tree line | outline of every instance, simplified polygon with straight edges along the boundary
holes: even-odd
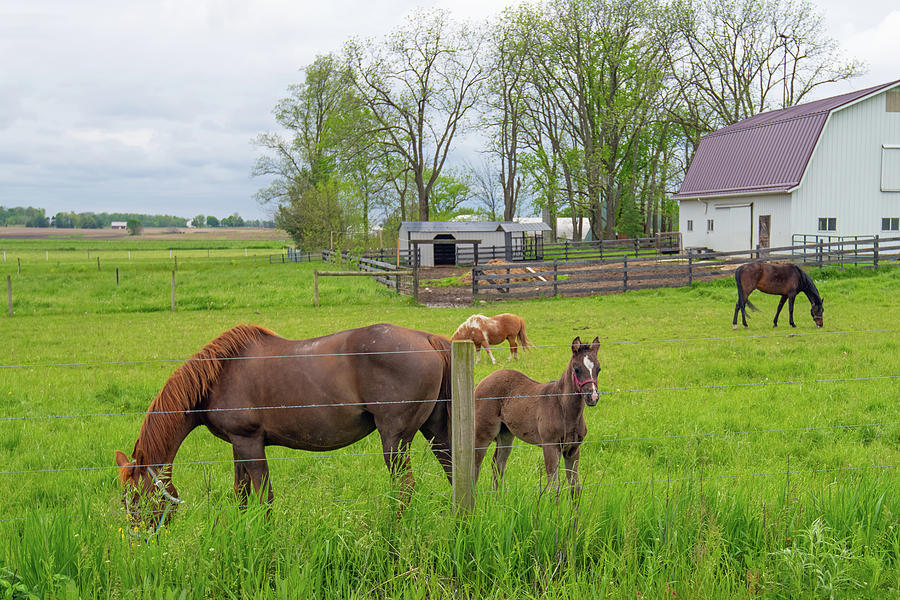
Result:
[[[164,228],[169,227],[186,227],[189,219],[170,215],[154,215],[130,213],[59,212],[48,218],[44,208],[24,207],[16,207],[6,208],[0,205],[0,226],[51,227],[63,229],[77,228],[88,229],[97,229],[110,228],[112,221],[135,222],[142,227]],[[271,228],[275,226],[274,221],[266,220],[246,220],[236,213],[221,219],[211,216],[198,215],[192,219],[192,227],[252,227]]]
[[[550,0],[517,4],[483,26],[457,21],[446,10],[418,10],[382,40],[348,39],[341,51],[318,56],[273,110],[280,133],[261,133],[255,140],[262,151],[252,172],[269,177],[271,183],[257,192],[257,201],[274,207],[277,224],[305,246],[326,245],[335,233],[368,235],[375,221],[391,234],[402,220],[434,220],[466,212],[485,218],[510,220],[525,209],[547,213],[553,228],[559,218],[572,218],[574,234],[581,237],[585,217],[595,238],[647,235],[677,228],[677,206],[672,200],[703,134],[759,113],[800,103],[818,86],[858,76],[863,68],[859,62],[842,58],[836,42],[825,34],[821,13],[805,0]],[[470,145],[465,151],[481,159],[452,169],[447,161],[462,139]]]

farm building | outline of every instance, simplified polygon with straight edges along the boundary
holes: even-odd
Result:
[[[118,230],[123,230],[127,228],[127,222],[125,221],[112,221],[110,225],[111,229]]]
[[[866,89],[753,116],[703,137],[676,198],[680,205],[679,221],[685,247],[704,247],[720,251],[787,246],[803,242],[802,235],[837,238],[851,236],[897,235],[900,212],[900,80]]]
[[[424,221],[403,221],[399,231],[399,250],[404,251],[415,245],[420,247],[421,266],[472,264],[474,257],[474,243],[456,244],[455,241],[478,242],[479,263],[495,257],[509,260],[522,260],[527,257],[532,258],[541,253],[543,246],[543,232],[551,229],[544,223],[528,223],[485,221],[466,222]],[[413,244],[421,240],[422,244]]]

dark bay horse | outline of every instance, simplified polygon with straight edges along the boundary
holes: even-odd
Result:
[[[489,345],[501,343],[504,339],[508,341],[510,346],[510,360],[517,359],[518,341],[524,349],[532,345],[526,336],[524,319],[511,313],[504,313],[493,317],[489,317],[478,314],[471,316],[457,328],[451,339],[456,340],[471,340],[475,345],[477,357],[475,362],[480,362],[481,348],[485,349],[493,364],[496,363]]]
[[[597,354],[600,343],[598,337],[590,344],[582,344],[579,336],[573,340],[571,358],[559,380],[541,384],[518,371],[506,369],[495,372],[481,381],[475,390],[475,414],[476,418],[475,449],[476,480],[484,457],[491,442],[496,440],[496,447],[493,457],[493,480],[495,490],[502,478],[515,437],[542,447],[548,483],[555,480],[561,456],[564,458],[567,478],[575,494],[578,490],[578,464],[580,456],[580,446],[587,432],[584,414],[585,405],[595,406],[599,398],[597,379],[600,369]]]
[[[180,501],[171,479],[171,465],[182,442],[193,429],[201,425],[233,446],[236,491],[245,503],[250,487],[262,499],[273,500],[265,449],[270,444],[305,450],[326,451],[348,446],[378,429],[386,462],[393,477],[400,477],[402,504],[407,502],[414,486],[407,450],[418,430],[432,441],[432,450],[450,478],[449,404],[442,400],[450,398],[450,343],[445,337],[389,324],[379,324],[306,340],[287,340],[262,327],[241,324],[219,335],[174,372],[150,406],[129,460],[121,451],[115,453],[130,519],[140,519],[136,509],[141,501],[151,504],[156,530]],[[145,497],[156,488],[155,499]]]
[[[791,327],[796,327],[793,318],[794,301],[798,293],[805,293],[811,304],[810,314],[818,327],[823,327],[823,300],[810,276],[796,264],[787,263],[751,262],[738,267],[734,274],[737,286],[738,298],[734,311],[733,328],[737,329],[738,310],[741,312],[743,326],[747,328],[745,305],[756,311],[757,309],[747,298],[755,288],[765,293],[782,296],[774,317],[774,326],[777,327],[779,314],[787,300],[789,308],[789,320]]]

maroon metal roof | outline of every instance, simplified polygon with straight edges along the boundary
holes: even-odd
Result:
[[[680,189],[674,198],[786,191],[798,185],[830,111],[899,83],[899,80],[862,90],[756,115],[711,133],[702,138]]]

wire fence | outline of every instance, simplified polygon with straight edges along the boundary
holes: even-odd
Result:
[[[897,427],[900,421],[887,420],[872,422],[696,432],[687,432],[640,436],[608,437],[582,440],[581,445],[605,445],[644,442],[738,437]],[[298,406],[289,405],[152,411],[89,412],[85,413],[1,416],[0,423],[47,421],[63,419],[92,419],[161,414],[186,414],[297,409],[306,408],[312,409],[367,406],[402,403],[449,402],[449,399],[423,399],[402,401],[350,402],[321,403]],[[746,382],[728,382],[697,385],[660,386],[598,391],[601,396],[612,396],[617,394],[691,392],[731,389],[740,390],[778,386],[854,384],[900,380],[900,374],[885,373],[871,376],[818,378],[814,379]],[[898,333],[900,329],[880,329],[831,332],[803,332],[799,333],[646,340],[617,340],[601,342],[605,346],[641,344],[659,344],[750,339],[832,335],[870,335],[878,333]],[[327,454],[297,454],[259,459],[177,461],[177,467],[228,464],[265,461],[282,462],[300,460],[332,460],[356,457],[385,457],[388,453],[382,451],[360,452],[342,452]],[[894,463],[865,466],[843,466],[820,469],[713,474],[700,477],[704,479],[731,479],[835,472],[871,469],[894,469]],[[0,370],[5,369],[115,366],[186,362],[183,358],[150,360],[0,365]],[[82,465],[56,467],[0,470],[0,477],[61,473],[111,471],[119,468],[114,465]],[[356,352],[293,354],[274,356],[231,357],[227,360],[248,360],[328,358],[412,353],[408,351]],[[652,480],[624,480],[585,484],[583,488],[624,485],[650,485]],[[525,397],[540,398],[545,396],[529,394],[524,396],[496,396],[476,398],[476,402],[487,400],[505,400]],[[570,344],[547,344],[533,347],[537,349],[569,348]],[[333,502],[350,502],[372,498],[338,498]],[[407,452],[421,454],[430,452],[408,447]],[[670,482],[682,481],[697,477],[666,478]],[[546,445],[560,445],[554,443],[526,445],[536,448]],[[169,464],[157,463],[143,466],[164,467]],[[474,449],[489,450],[491,445]],[[545,394],[556,398],[561,394]],[[411,352],[439,352],[433,350]]]

